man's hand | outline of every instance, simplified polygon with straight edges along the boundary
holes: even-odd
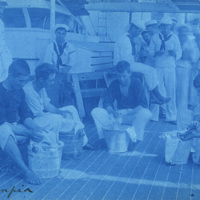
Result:
[[[170,56],[172,56],[176,58],[176,54],[175,51],[171,50],[168,51],[168,52]]]
[[[64,118],[73,119],[73,114],[69,111],[61,111],[60,109],[60,113]]]
[[[114,116],[115,112],[115,110],[110,106],[108,106],[106,109],[109,115],[110,114]]]
[[[154,55],[154,57],[161,56],[165,54],[165,51],[161,50],[160,51],[156,51]]]
[[[30,137],[33,141],[38,142],[42,141],[44,139],[44,135],[42,135],[42,133],[38,131],[34,130],[33,130],[30,135]]]

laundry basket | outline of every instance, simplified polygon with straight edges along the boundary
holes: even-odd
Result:
[[[60,167],[62,154],[63,146],[65,145],[60,140],[58,145],[53,147],[46,143],[36,144],[31,145],[31,143],[28,147],[28,154],[29,166],[32,171],[41,178],[52,178],[58,175],[60,171]]]
[[[111,153],[115,153],[126,152],[128,149],[129,142],[130,140],[130,136],[129,138],[128,134],[125,129],[125,126],[121,126],[116,130],[103,129],[104,136],[107,146],[108,152]]]

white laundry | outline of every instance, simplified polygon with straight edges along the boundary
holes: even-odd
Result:
[[[135,130],[135,129],[132,125],[130,128],[129,126],[126,130],[126,131],[128,134],[132,142],[137,142],[137,136]]]

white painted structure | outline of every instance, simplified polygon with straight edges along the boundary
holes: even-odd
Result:
[[[126,26],[132,21],[139,21],[137,20],[147,21],[151,19],[155,19],[159,20],[163,15],[161,11],[170,12],[164,14],[176,18],[179,23],[183,23],[186,17],[184,13],[181,13],[175,8],[171,4],[167,6],[161,0],[161,5],[150,0],[148,1],[138,1],[144,4],[127,1],[121,2],[106,0],[104,3],[91,3],[96,0],[88,0],[89,4],[85,4],[85,8],[89,11],[90,16],[82,16],[78,18],[72,15],[70,11],[66,7],[56,4],[55,5],[55,23],[65,23],[69,25],[71,32],[67,34],[67,39],[73,43],[77,52],[77,66],[74,72],[87,72],[112,67],[112,53],[114,43],[124,31]],[[47,46],[53,38],[54,34],[50,31],[51,1],[43,0],[7,0],[9,6],[5,9],[4,18],[7,44],[13,54],[13,58],[25,58],[30,64],[32,73],[33,73],[35,66],[43,61],[44,54]],[[160,6],[160,12],[155,11]],[[55,2],[60,2],[60,0],[56,0]],[[147,3],[151,1],[151,5]],[[188,18],[192,15],[191,13]]]

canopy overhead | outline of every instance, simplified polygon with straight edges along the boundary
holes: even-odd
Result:
[[[200,7],[200,0],[87,0],[89,4],[85,4],[85,8],[88,10],[95,10],[111,12],[162,12],[175,13],[173,12],[182,13],[199,13]]]

